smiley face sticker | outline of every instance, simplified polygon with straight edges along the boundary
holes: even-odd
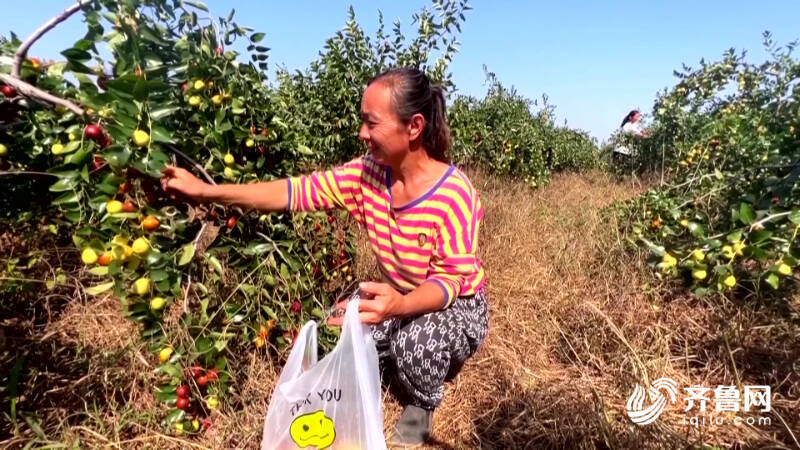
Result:
[[[295,443],[300,448],[306,448],[313,447],[317,449],[323,449],[328,447],[335,441],[335,430],[333,421],[325,415],[321,409],[312,413],[305,414],[295,418],[290,426],[290,435]]]

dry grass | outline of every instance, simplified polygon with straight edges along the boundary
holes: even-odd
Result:
[[[74,344],[81,347],[103,351],[116,351],[136,345],[139,340],[138,331],[134,323],[122,318],[122,309],[119,301],[108,296],[92,302],[76,302],[69,304],[59,320],[54,326],[63,336],[62,342],[69,344]]]
[[[580,448],[793,447],[800,428],[800,378],[796,364],[800,357],[797,305],[794,311],[716,298],[704,301],[656,290],[640,257],[625,254],[614,224],[600,210],[643,189],[639,184],[618,182],[601,173],[556,176],[548,187],[533,192],[524,186],[472,173],[471,179],[482,195],[486,212],[480,251],[489,279],[487,287],[491,308],[491,330],[485,345],[447,388],[445,400],[435,415],[434,442],[424,448]],[[94,381],[119,372],[136,374],[102,386],[117,386],[102,398],[120,399],[103,405],[86,406],[83,421],[65,421],[56,440],[73,443],[76,438],[86,447],[141,448],[257,448],[268,400],[280,370],[279,365],[255,354],[237,378],[236,411],[215,411],[213,428],[199,438],[186,439],[165,434],[158,419],[162,413],[148,388],[149,369],[141,358],[129,323],[120,316],[117,304],[107,299],[94,303],[86,300],[67,309],[56,324],[63,345],[82,349],[87,360],[106,364],[92,372]],[[644,427],[633,426],[625,414],[625,403],[635,384],[665,376],[675,379],[680,386],[730,384],[770,384],[775,391],[771,427],[720,426],[691,427],[681,423],[683,401],[670,407],[655,424]],[[360,280],[374,276],[374,267],[365,241],[361,239],[355,273]],[[387,428],[398,417],[400,406],[387,395],[384,403]],[[113,366],[107,355],[117,355]],[[5,441],[14,447],[22,441]]]

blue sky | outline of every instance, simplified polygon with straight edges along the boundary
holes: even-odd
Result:
[[[779,44],[799,38],[800,1],[751,2],[735,1],[606,2],[573,0],[538,2],[474,0],[460,39],[462,46],[451,67],[456,85],[461,93],[482,96],[485,91],[483,65],[497,74],[500,80],[531,99],[546,93],[559,121],[588,131],[602,141],[616,128],[627,111],[636,107],[649,111],[658,90],[676,83],[672,73],[684,63],[695,66],[700,59],[715,60],[728,48],[747,49],[750,61],[762,61],[765,55],[761,47],[761,31],[770,30]],[[210,0],[208,4],[214,14],[223,15],[235,8],[238,23],[266,32],[265,44],[271,48],[270,65],[282,64],[290,69],[303,68],[316,57],[325,40],[344,25],[349,5],[354,5],[358,21],[371,33],[375,30],[378,9],[382,10],[388,25],[399,17],[408,34],[412,32],[411,15],[429,2],[421,0],[374,2],[370,1],[300,0],[290,2]],[[6,1],[0,19],[0,33],[16,32],[23,38],[72,2],[68,0]],[[38,42],[32,49],[33,55],[54,59],[84,32],[79,16],[75,16]]]

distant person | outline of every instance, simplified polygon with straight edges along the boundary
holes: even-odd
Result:
[[[637,110],[631,110],[626,116],[623,120],[621,126],[623,133],[633,134],[640,137],[647,137],[647,132],[642,128],[641,121],[641,113]]]
[[[647,132],[642,128],[641,119],[641,113],[637,110],[631,110],[624,118],[620,127],[622,135],[632,135],[641,138],[647,137]],[[632,153],[631,149],[624,145],[619,145],[613,150],[615,162],[620,163],[624,163],[629,161]]]

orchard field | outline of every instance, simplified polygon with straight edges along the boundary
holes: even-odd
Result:
[[[323,320],[335,300],[378,273],[363,235],[342,213],[261,214],[257,211],[192,204],[165,196],[158,181],[163,166],[176,163],[212,183],[247,183],[295,175],[344,162],[365,152],[357,137],[360,97],[369,78],[392,66],[418,66],[450,92],[456,92],[448,66],[459,49],[458,34],[471,9],[466,1],[438,0],[413,16],[413,30],[382,24],[369,36],[352,14],[306,70],[268,76],[269,45],[263,33],[238,23],[235,14],[213,18],[203,3],[184,0],[86,0],[63,12],[30,37],[0,36],[0,282],[0,446],[11,448],[257,448],[270,395],[297,330],[306,320]],[[468,173],[487,207],[479,252],[487,271],[492,327],[485,345],[447,389],[445,401],[436,414],[432,448],[800,448],[800,297],[797,292],[800,154],[800,59],[764,35],[771,59],[756,65],[734,51],[677,73],[680,82],[656,95],[647,138],[616,136],[602,149],[587,133],[555,124],[552,106],[525,98],[487,71],[487,93],[481,98],[451,94],[447,113],[453,139],[451,159]],[[625,404],[637,384],[645,385],[667,376],[682,386],[767,385],[772,388],[770,424],[692,426],[682,422],[685,401],[681,398],[649,426],[632,424]],[[82,16],[85,34],[52,61],[36,58],[36,40],[71,15]],[[610,163],[609,152],[620,143],[636,150],[625,168]],[[339,329],[320,326],[322,351],[334,347]],[[384,402],[387,428],[400,411],[389,395]]]

